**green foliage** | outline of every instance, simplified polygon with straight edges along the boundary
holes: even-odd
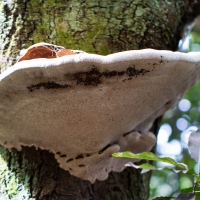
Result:
[[[123,153],[119,152],[121,153],[114,153],[113,156],[115,157],[132,158],[141,160],[145,160],[158,161],[167,163],[175,166],[179,168],[181,169],[179,170],[187,170],[187,167],[184,165],[180,163],[177,163],[174,159],[167,157],[161,158],[157,156],[154,153],[150,152],[145,152],[138,154],[134,154],[130,152],[121,152]]]
[[[170,167],[167,167],[159,168],[149,163],[147,163],[140,165],[136,165],[130,162],[126,165],[133,167],[137,169],[142,169],[141,173],[143,173],[150,170],[156,170],[172,172],[177,173],[182,173],[193,176],[193,187],[186,188],[181,190],[181,194],[174,200],[187,200],[200,199],[200,185],[199,187],[200,179],[200,172],[198,171],[197,175],[192,168],[190,168],[185,164],[176,162],[174,159],[167,157],[162,157],[162,158],[155,155],[154,153],[150,152],[144,152],[139,154],[135,154],[130,152],[119,152],[112,155],[117,158],[129,158],[142,160],[160,162],[170,164]],[[199,148],[200,146],[200,132],[199,130],[190,134],[188,146],[190,150],[191,154],[191,156],[199,163],[197,163],[199,168],[200,166],[200,158],[199,160],[200,154]],[[155,198],[161,200],[166,198],[163,197],[158,197],[160,198]],[[168,197],[172,199],[174,198],[172,197]]]
[[[196,182],[199,183],[200,183],[200,175],[196,178]]]
[[[200,82],[194,86],[187,91],[183,98],[190,102],[191,106],[188,110],[184,111],[177,106],[171,110],[167,111],[163,118],[163,124],[167,124],[171,127],[172,133],[167,139],[166,143],[161,145],[159,150],[158,144],[156,154],[160,156],[167,155],[173,157],[177,161],[183,163],[187,163],[188,168],[195,170],[198,175],[199,167],[196,163],[191,157],[187,149],[187,140],[183,139],[188,137],[187,135],[190,131],[191,127],[200,128]],[[150,184],[151,192],[151,196],[149,200],[151,200],[157,196],[177,196],[179,191],[183,192],[182,191],[183,188],[193,188],[192,185],[194,182],[193,177],[187,174],[181,173],[175,173],[169,172],[162,170],[153,170],[152,176]],[[186,32],[184,34],[184,38],[180,42],[179,51],[189,52],[190,51],[200,51],[200,16],[194,26],[189,25]],[[170,154],[170,148],[167,148],[166,154],[159,151],[161,149],[165,146],[165,144],[169,144],[174,140],[178,141],[182,148],[181,152],[178,154]],[[177,122],[179,118],[185,119],[187,123],[187,127],[183,130],[180,130],[177,126]],[[158,167],[164,167],[157,162],[154,164]],[[171,147],[174,152],[175,147]],[[183,42],[186,41],[183,46]],[[196,181],[198,183],[198,177]]]

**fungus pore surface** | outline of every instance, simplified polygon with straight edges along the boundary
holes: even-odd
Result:
[[[61,167],[78,177],[93,182],[97,179],[102,180],[106,179],[110,171],[122,171],[130,160],[111,157],[112,153],[123,151],[130,151],[137,153],[151,150],[155,143],[155,137],[149,130],[154,120],[170,108],[176,105],[186,90],[197,82],[200,77],[200,52],[186,53],[147,49],[143,50],[126,51],[105,56],[83,53],[75,54],[51,59],[41,58],[20,61],[0,75],[0,143],[6,147],[20,150],[22,146],[33,146],[53,152]]]

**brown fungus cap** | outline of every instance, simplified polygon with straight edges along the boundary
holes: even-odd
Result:
[[[151,150],[155,143],[155,137],[149,130],[154,120],[167,110],[175,106],[186,90],[197,82],[200,77],[200,53],[184,53],[146,49],[145,50],[127,51],[105,56],[83,53],[70,55],[51,59],[40,58],[18,62],[12,67],[3,72],[0,76],[0,143],[8,148],[16,148],[20,150],[22,145],[39,147],[53,152],[61,167],[67,170],[72,174],[83,179],[93,182],[97,179],[102,180],[106,179],[110,171],[122,171],[130,160],[111,157],[112,153],[120,151],[130,151],[137,153]]]
[[[64,48],[64,47],[51,44],[45,43],[38,43],[34,45],[33,45],[26,50],[25,51],[23,55],[19,58],[17,62],[20,62],[24,60],[28,60],[40,58],[48,58],[48,59],[60,57],[68,55],[70,55],[77,54],[71,50],[67,49]]]

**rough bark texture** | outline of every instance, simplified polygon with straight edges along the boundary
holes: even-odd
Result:
[[[126,0],[122,1],[114,0],[94,0],[90,1],[82,0],[45,0],[13,0],[13,4],[8,5],[2,2],[0,4],[0,8],[2,13],[0,19],[0,40],[1,50],[4,56],[5,65],[1,65],[2,70],[13,64],[18,56],[21,49],[26,48],[35,43],[42,41],[52,43],[74,49],[81,49],[91,53],[107,54],[124,50],[147,48],[176,50],[178,41],[186,16],[194,17],[200,6],[199,1],[193,0],[140,0]]]
[[[126,50],[147,48],[176,50],[178,42],[180,38],[184,24],[195,17],[200,9],[200,0],[126,0],[122,1],[116,0],[58,0],[13,0],[13,3],[9,5],[1,1],[0,4],[0,66],[2,71],[9,67],[16,62],[20,50],[38,42],[46,42],[64,46],[67,48],[84,50],[91,53],[106,54]],[[66,171],[60,169],[53,155],[47,151],[37,150],[34,147],[30,148],[24,147],[22,151],[18,152],[14,149],[10,152],[3,147],[0,147],[0,199],[12,199],[20,200],[24,199],[41,200],[87,200],[91,199],[100,200],[147,200],[149,192],[149,182],[150,174],[140,175],[140,171],[129,168],[120,173],[111,173],[108,179],[103,182],[97,181],[92,185],[88,181],[84,181],[72,176]],[[156,121],[153,130],[156,133],[158,129]]]

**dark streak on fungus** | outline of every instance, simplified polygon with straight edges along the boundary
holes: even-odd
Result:
[[[81,159],[85,157],[81,154],[79,155],[74,159]]]
[[[43,82],[33,85],[27,87],[27,88],[30,92],[34,92],[32,91],[40,89],[43,87],[45,89],[62,89],[70,87],[70,85],[65,84],[63,85],[56,83],[53,81],[49,82]]]
[[[135,66],[131,67],[130,67],[126,70],[126,74],[130,77],[136,77],[140,75],[144,75],[146,73],[151,71],[145,69],[141,69],[139,70],[135,69]]]
[[[71,158],[66,161],[67,162],[73,161],[73,158]]]
[[[101,82],[100,80],[101,74],[97,68],[96,67],[92,68],[89,72],[82,72],[76,73],[75,72],[74,77],[76,81],[77,86],[78,85],[83,83],[86,86],[90,85],[95,86],[96,86]]]
[[[67,157],[66,154],[62,154],[64,155],[60,155],[60,157]]]
[[[85,165],[84,164],[80,164],[79,167],[85,167]]]
[[[129,134],[133,133],[134,132],[139,132],[137,133],[141,134],[141,131],[135,130],[133,130],[131,131],[124,134],[123,133],[123,137],[125,137]]]
[[[140,75],[144,75],[146,73],[151,71],[144,69],[136,69],[134,65],[132,67],[128,67],[126,71],[115,71],[115,70],[108,72],[100,72],[99,69],[94,66],[93,67],[90,71],[86,72],[81,72],[74,74],[74,79],[75,77],[76,83],[77,85],[82,84],[86,86],[93,85],[91,86],[96,86],[101,83],[101,77],[109,78],[117,76],[119,77],[125,75],[125,74],[129,76],[130,77],[136,77]],[[131,78],[127,79],[130,80],[131,80]]]
[[[136,69],[134,65],[132,67],[128,67],[126,71],[115,71],[115,70],[108,72],[100,72],[99,69],[94,66],[93,67],[90,71],[86,72],[82,72],[76,73],[74,74],[74,78],[76,81],[76,85],[80,85],[82,84],[86,86],[92,85],[90,86],[96,86],[101,83],[101,77],[110,78],[117,76],[119,77],[125,75],[125,74],[128,75],[129,78],[128,79],[124,79],[123,81],[128,80],[132,80],[132,77],[136,77],[140,75],[144,76],[143,75],[146,73],[151,71],[144,69]],[[53,81],[49,82],[43,82],[29,86],[26,88],[31,92],[35,91],[33,90],[38,90],[42,88],[47,89],[65,89],[72,86],[65,84],[59,84]]]
[[[133,132],[134,131],[129,131],[131,132],[128,132],[124,134],[123,133],[123,137],[125,137],[129,134]]]
[[[164,63],[164,61],[162,60],[160,60],[159,63]]]
[[[102,154],[106,149],[112,145],[113,144],[109,144],[107,145],[102,149],[98,152],[98,154]]]

